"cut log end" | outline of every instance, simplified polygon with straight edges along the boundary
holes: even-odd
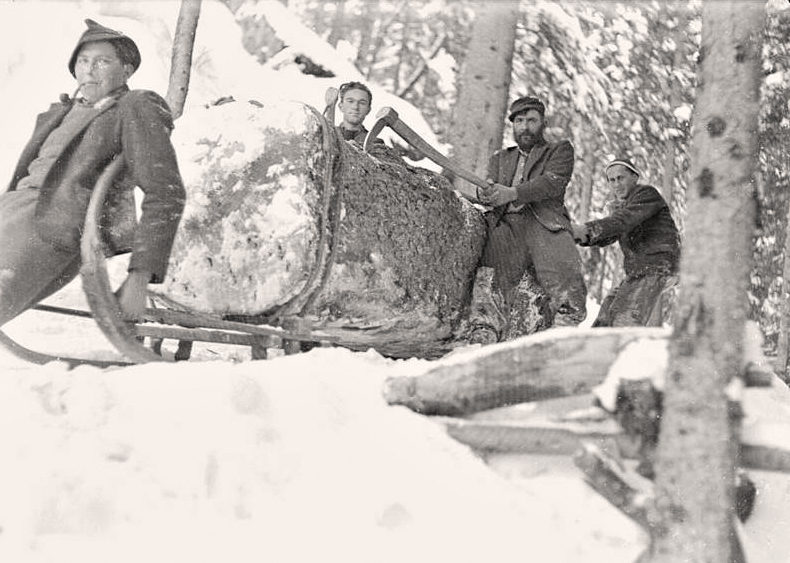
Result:
[[[415,378],[411,377],[394,377],[386,380],[383,391],[383,396],[388,404],[405,406],[419,413],[424,412],[424,406],[419,398],[417,391],[417,382]]]

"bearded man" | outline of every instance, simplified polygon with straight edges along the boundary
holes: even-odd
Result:
[[[172,245],[185,203],[185,192],[169,136],[173,126],[171,112],[164,99],[152,91],[128,89],[127,81],[141,63],[140,51],[134,41],[122,33],[86,19],[88,28],[81,36],[68,61],[68,69],[79,85],[73,99],[65,95],[37,118],[33,135],[21,154],[8,189],[0,197],[0,326],[53,293],[75,278],[80,268],[80,244],[85,217],[92,190],[101,173],[116,158],[123,158],[124,170],[109,195],[127,203],[125,218],[134,223],[131,190],[135,185],[143,191],[142,214],[131,240],[123,241],[125,246],[109,246],[110,253],[132,251],[127,276],[118,293],[120,307],[127,319],[139,319],[144,312],[148,284],[163,282]]]
[[[493,208],[486,213],[487,239],[479,266],[493,268],[493,286],[500,292],[503,312],[497,316],[500,321],[487,323],[496,332],[497,340],[502,338],[515,290],[526,270],[532,266],[537,280],[549,299],[550,323],[554,326],[575,326],[586,318],[586,288],[582,274],[580,257],[572,236],[569,214],[564,203],[565,192],[573,171],[574,155],[572,146],[569,141],[549,142],[543,137],[546,124],[544,103],[533,97],[522,97],[512,102],[508,117],[512,124],[516,145],[496,152],[488,161],[488,188],[479,190],[478,199]]]

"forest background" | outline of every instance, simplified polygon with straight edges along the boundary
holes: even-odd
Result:
[[[565,199],[574,221],[581,222],[604,215],[609,192],[602,169],[611,157],[630,156],[643,172],[643,181],[657,187],[669,203],[680,228],[694,217],[685,217],[685,195],[688,184],[690,130],[701,29],[701,2],[618,2],[529,0],[512,4],[511,10],[503,9],[504,2],[453,0],[340,0],[334,3],[317,0],[283,0],[288,9],[350,61],[367,81],[410,102],[420,110],[438,137],[458,158],[465,154],[459,143],[478,138],[473,115],[496,101],[486,98],[459,105],[459,93],[467,73],[489,54],[478,52],[486,42],[475,41],[475,20],[497,8],[504,20],[502,37],[509,42],[507,28],[515,15],[512,57],[506,47],[503,64],[510,68],[509,102],[521,95],[535,95],[548,102],[548,138],[570,138],[576,151],[575,171]],[[776,351],[780,325],[789,182],[790,123],[787,110],[790,97],[790,4],[777,0],[767,3],[759,134],[759,174],[754,187],[758,208],[753,247],[754,257],[750,294],[751,318],[760,322],[768,355]],[[253,0],[224,0],[242,26],[244,45],[262,64],[288,47],[255,11]],[[620,280],[622,255],[616,246],[581,249],[590,296],[599,301]],[[298,56],[296,62],[304,73],[322,77],[333,75],[317,61]],[[510,130],[501,114],[504,146],[512,142]],[[493,89],[477,90],[483,96],[497,95]]]

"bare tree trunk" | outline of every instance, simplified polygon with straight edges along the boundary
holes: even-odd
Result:
[[[401,42],[397,61],[393,73],[393,86],[392,90],[396,92],[400,89],[400,79],[401,71],[406,62],[406,58],[408,55],[408,49],[407,45],[408,39],[410,18],[408,12],[401,23]]]
[[[677,143],[675,138],[667,139],[663,171],[662,192],[663,197],[671,207],[675,182],[675,178],[677,173],[675,159],[675,154]],[[673,35],[673,37],[676,47],[673,57],[672,69],[679,69],[683,64],[683,60],[685,57],[685,50],[686,16],[685,12],[681,11],[678,14],[678,24]],[[679,90],[682,86],[670,73],[669,88],[668,94],[670,106],[673,110],[679,106],[681,99]]]
[[[582,184],[577,220],[582,223],[587,222],[590,217],[590,210],[592,199],[592,194],[595,182],[595,175],[599,171],[594,161],[590,167],[590,172],[589,179]]]
[[[337,47],[338,41],[345,36],[345,0],[340,0],[336,2],[334,15],[330,33],[327,39],[327,42],[334,47]]]
[[[486,175],[488,159],[493,152],[501,148],[505,114],[511,82],[511,71],[518,14],[518,2],[510,0],[490,3],[475,2],[475,20],[468,52],[458,77],[459,95],[450,136],[455,158],[481,177]]]
[[[695,110],[692,149],[692,182],[688,194],[688,220],[681,271],[680,305],[676,315],[656,464],[657,524],[652,530],[651,554],[653,563],[686,561],[720,563],[737,560],[738,545],[733,536],[735,466],[737,459],[737,416],[733,418],[725,389],[743,366],[743,332],[748,310],[747,292],[752,253],[751,241],[755,208],[752,192],[756,159],[762,34],[764,5],[758,2],[740,1],[715,2],[707,0],[703,8],[703,29],[698,97]]]
[[[370,79],[372,75],[378,56],[384,42],[384,36],[388,33],[391,26],[397,19],[401,13],[407,6],[407,1],[403,0],[395,11],[394,11],[387,20],[377,20],[378,24],[376,27],[375,40],[373,46],[369,50],[370,52],[367,63],[366,78]]]
[[[429,61],[436,57],[436,56],[444,44],[447,36],[445,31],[440,32],[427,55],[422,55],[420,64],[406,81],[405,85],[399,90],[397,92],[397,97],[403,97],[415,86],[418,81],[425,73],[428,68]]]
[[[790,205],[788,205],[787,222],[788,227],[786,228],[783,267],[782,275],[783,285],[781,304],[780,328],[777,345],[777,354],[775,362],[775,370],[785,382],[789,382],[788,373],[788,359],[790,347]]]
[[[373,29],[374,29],[374,17],[375,11],[372,15],[371,12],[374,8],[371,6],[368,13],[364,14],[364,20],[359,30],[360,36],[359,44],[354,64],[361,73],[365,74],[367,69],[367,61],[368,55],[371,45]]]
[[[171,110],[174,119],[178,118],[182,113],[188,89],[191,67],[193,48],[202,0],[182,0],[178,17],[174,40],[168,91],[166,96],[166,100]]]

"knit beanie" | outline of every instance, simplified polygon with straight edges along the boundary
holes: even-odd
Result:
[[[135,72],[141,64],[141,57],[137,46],[133,40],[121,32],[108,28],[90,19],[86,19],[85,22],[88,27],[83,33],[73,51],[68,64],[68,68],[71,74],[76,77],[75,72],[76,59],[82,46],[89,42],[104,41],[112,42],[118,52],[119,57],[124,64],[131,64]]]
[[[628,169],[638,176],[642,176],[639,171],[631,161],[630,159],[624,158],[618,158],[608,163],[604,171],[604,175],[612,167],[616,165],[621,165]]]

